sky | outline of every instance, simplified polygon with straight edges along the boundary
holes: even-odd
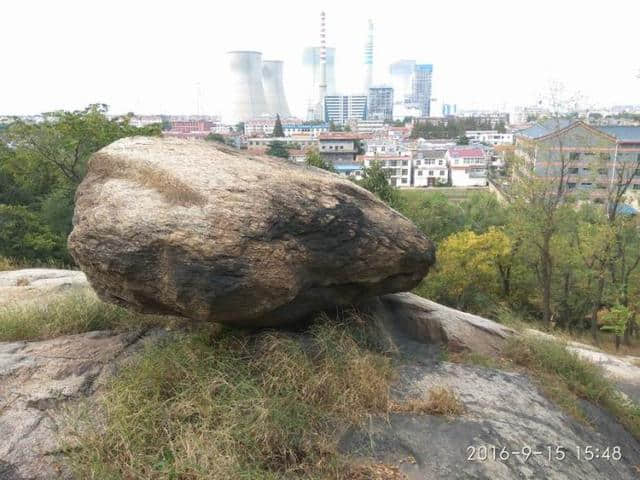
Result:
[[[357,93],[364,81],[363,53],[369,17],[374,23],[374,84],[388,83],[388,64],[404,58],[433,64],[433,95],[439,102],[457,104],[459,109],[505,109],[532,104],[544,95],[551,81],[561,82],[568,91],[580,93],[586,106],[595,107],[617,104],[640,104],[640,0],[579,1],[541,0],[523,2],[495,0],[473,1],[384,1],[326,0],[322,2],[294,1],[103,0],[3,1],[0,30],[3,41],[0,81],[0,114],[31,114],[59,109],[80,109],[91,103],[107,103],[113,113],[217,114],[223,109],[227,68],[226,51],[242,49],[263,51],[263,58],[283,60],[285,90],[292,113],[305,117],[309,87],[303,80],[302,51],[305,46],[319,44],[319,11],[326,11],[328,45],[336,48],[336,81],[339,92]]]

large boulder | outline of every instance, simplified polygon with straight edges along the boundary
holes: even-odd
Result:
[[[210,142],[170,139],[134,137],[120,140],[97,152],[90,161],[87,175],[77,190],[74,229],[69,238],[70,251],[101,298],[146,313],[169,314],[236,325],[275,325],[293,322],[313,312],[391,292],[410,290],[424,277],[435,260],[433,245],[410,221],[349,180],[315,168],[296,165],[280,159],[248,155]]]

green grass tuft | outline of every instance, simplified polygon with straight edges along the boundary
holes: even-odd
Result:
[[[599,406],[613,414],[636,438],[640,439],[640,407],[621,394],[598,365],[581,358],[575,353],[568,350],[563,343],[533,336],[516,336],[510,340],[504,350],[505,357],[525,368],[537,378],[544,392],[555,402],[575,417],[588,423],[588,419],[580,408],[577,398],[583,398]]]

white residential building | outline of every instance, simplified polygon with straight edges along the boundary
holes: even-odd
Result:
[[[487,158],[483,149],[475,147],[456,147],[448,150],[445,156],[451,171],[451,183],[453,187],[487,186]]]
[[[402,142],[392,139],[387,139],[378,137],[380,138],[367,139],[365,142],[365,155],[369,156],[382,155],[380,156],[391,155],[400,156],[404,153],[406,156],[407,148],[403,146]]]
[[[494,146],[499,145],[512,145],[514,142],[514,135],[511,133],[500,133],[495,130],[470,130],[465,132],[465,136],[469,139],[470,143],[483,143]]]
[[[415,150],[412,152],[413,160],[413,186],[418,187],[427,187],[447,184],[449,180],[449,170],[446,157],[446,150],[437,150]]]

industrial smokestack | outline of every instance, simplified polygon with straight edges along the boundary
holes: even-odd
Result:
[[[374,46],[373,41],[373,23],[371,19],[369,19],[368,24],[368,37],[367,42],[365,46],[364,57],[365,70],[364,93],[367,96],[372,85],[373,67],[373,50]]]
[[[323,10],[320,15],[321,24],[320,27],[320,75],[321,73],[319,88],[319,102],[318,106],[317,117],[322,120],[324,119],[324,105],[325,97],[327,94],[327,79],[326,58],[327,58],[326,45],[325,12]]]
[[[263,84],[268,112],[272,114],[278,114],[282,117],[289,117],[290,113],[288,105],[286,100],[283,83],[283,62],[278,60],[265,60],[262,65],[262,70]]]
[[[232,51],[227,53],[229,61],[230,77],[230,107],[227,122],[232,123],[241,122],[268,113],[262,79],[262,53],[255,51]]]
[[[302,59],[305,70],[305,81],[308,86],[308,107],[310,111],[308,118],[310,120],[314,120],[315,110],[319,102],[318,96],[321,74],[320,55],[321,47],[305,47]],[[326,69],[326,95],[336,95],[335,67],[335,48],[330,47],[326,47],[326,56],[324,69]]]

